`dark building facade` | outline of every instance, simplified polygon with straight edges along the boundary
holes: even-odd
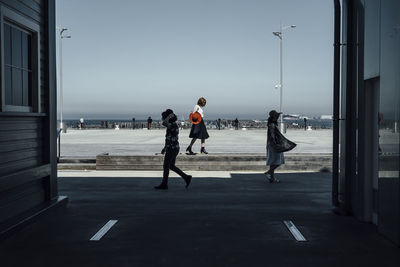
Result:
[[[334,97],[334,134],[333,203],[337,206],[339,211],[354,215],[360,220],[376,224],[379,232],[400,246],[400,204],[399,161],[400,75],[400,0],[335,0],[335,52]]]
[[[5,233],[20,223],[60,201],[57,190],[56,155],[56,106],[55,23],[55,0],[0,0],[0,69],[1,82],[0,87],[0,233]]]

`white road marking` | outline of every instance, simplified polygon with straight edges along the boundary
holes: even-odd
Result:
[[[292,234],[297,241],[302,241],[300,242],[308,241],[305,238],[297,228],[292,221],[283,221],[286,226]]]
[[[90,170],[86,171],[78,170],[58,170],[58,178],[77,177],[118,177],[141,178],[162,178],[163,174],[162,170],[156,171],[102,171]],[[231,172],[225,171],[188,171],[186,172],[194,177],[192,178],[216,178],[227,179],[231,178]],[[180,178],[180,176],[173,172],[170,173],[170,178]]]
[[[113,226],[119,221],[117,220],[109,220],[94,236],[89,240],[92,241],[99,241],[111,228]]]

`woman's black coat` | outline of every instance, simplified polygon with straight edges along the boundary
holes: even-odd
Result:
[[[295,143],[289,140],[282,135],[277,126],[277,123],[273,122],[268,122],[268,134],[267,132],[268,138],[268,142],[278,153],[292,150],[296,145]]]

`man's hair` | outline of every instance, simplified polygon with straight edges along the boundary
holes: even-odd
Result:
[[[173,114],[173,116],[169,119],[169,122],[175,122],[177,119],[176,115],[172,113],[174,112],[172,111],[174,110],[168,109],[163,112],[162,113],[162,120],[165,120],[170,114]]]

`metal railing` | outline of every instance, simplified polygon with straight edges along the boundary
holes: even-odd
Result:
[[[62,129],[57,129],[57,145],[58,149],[57,158],[57,163],[59,163],[60,159],[61,143],[61,135]]]

